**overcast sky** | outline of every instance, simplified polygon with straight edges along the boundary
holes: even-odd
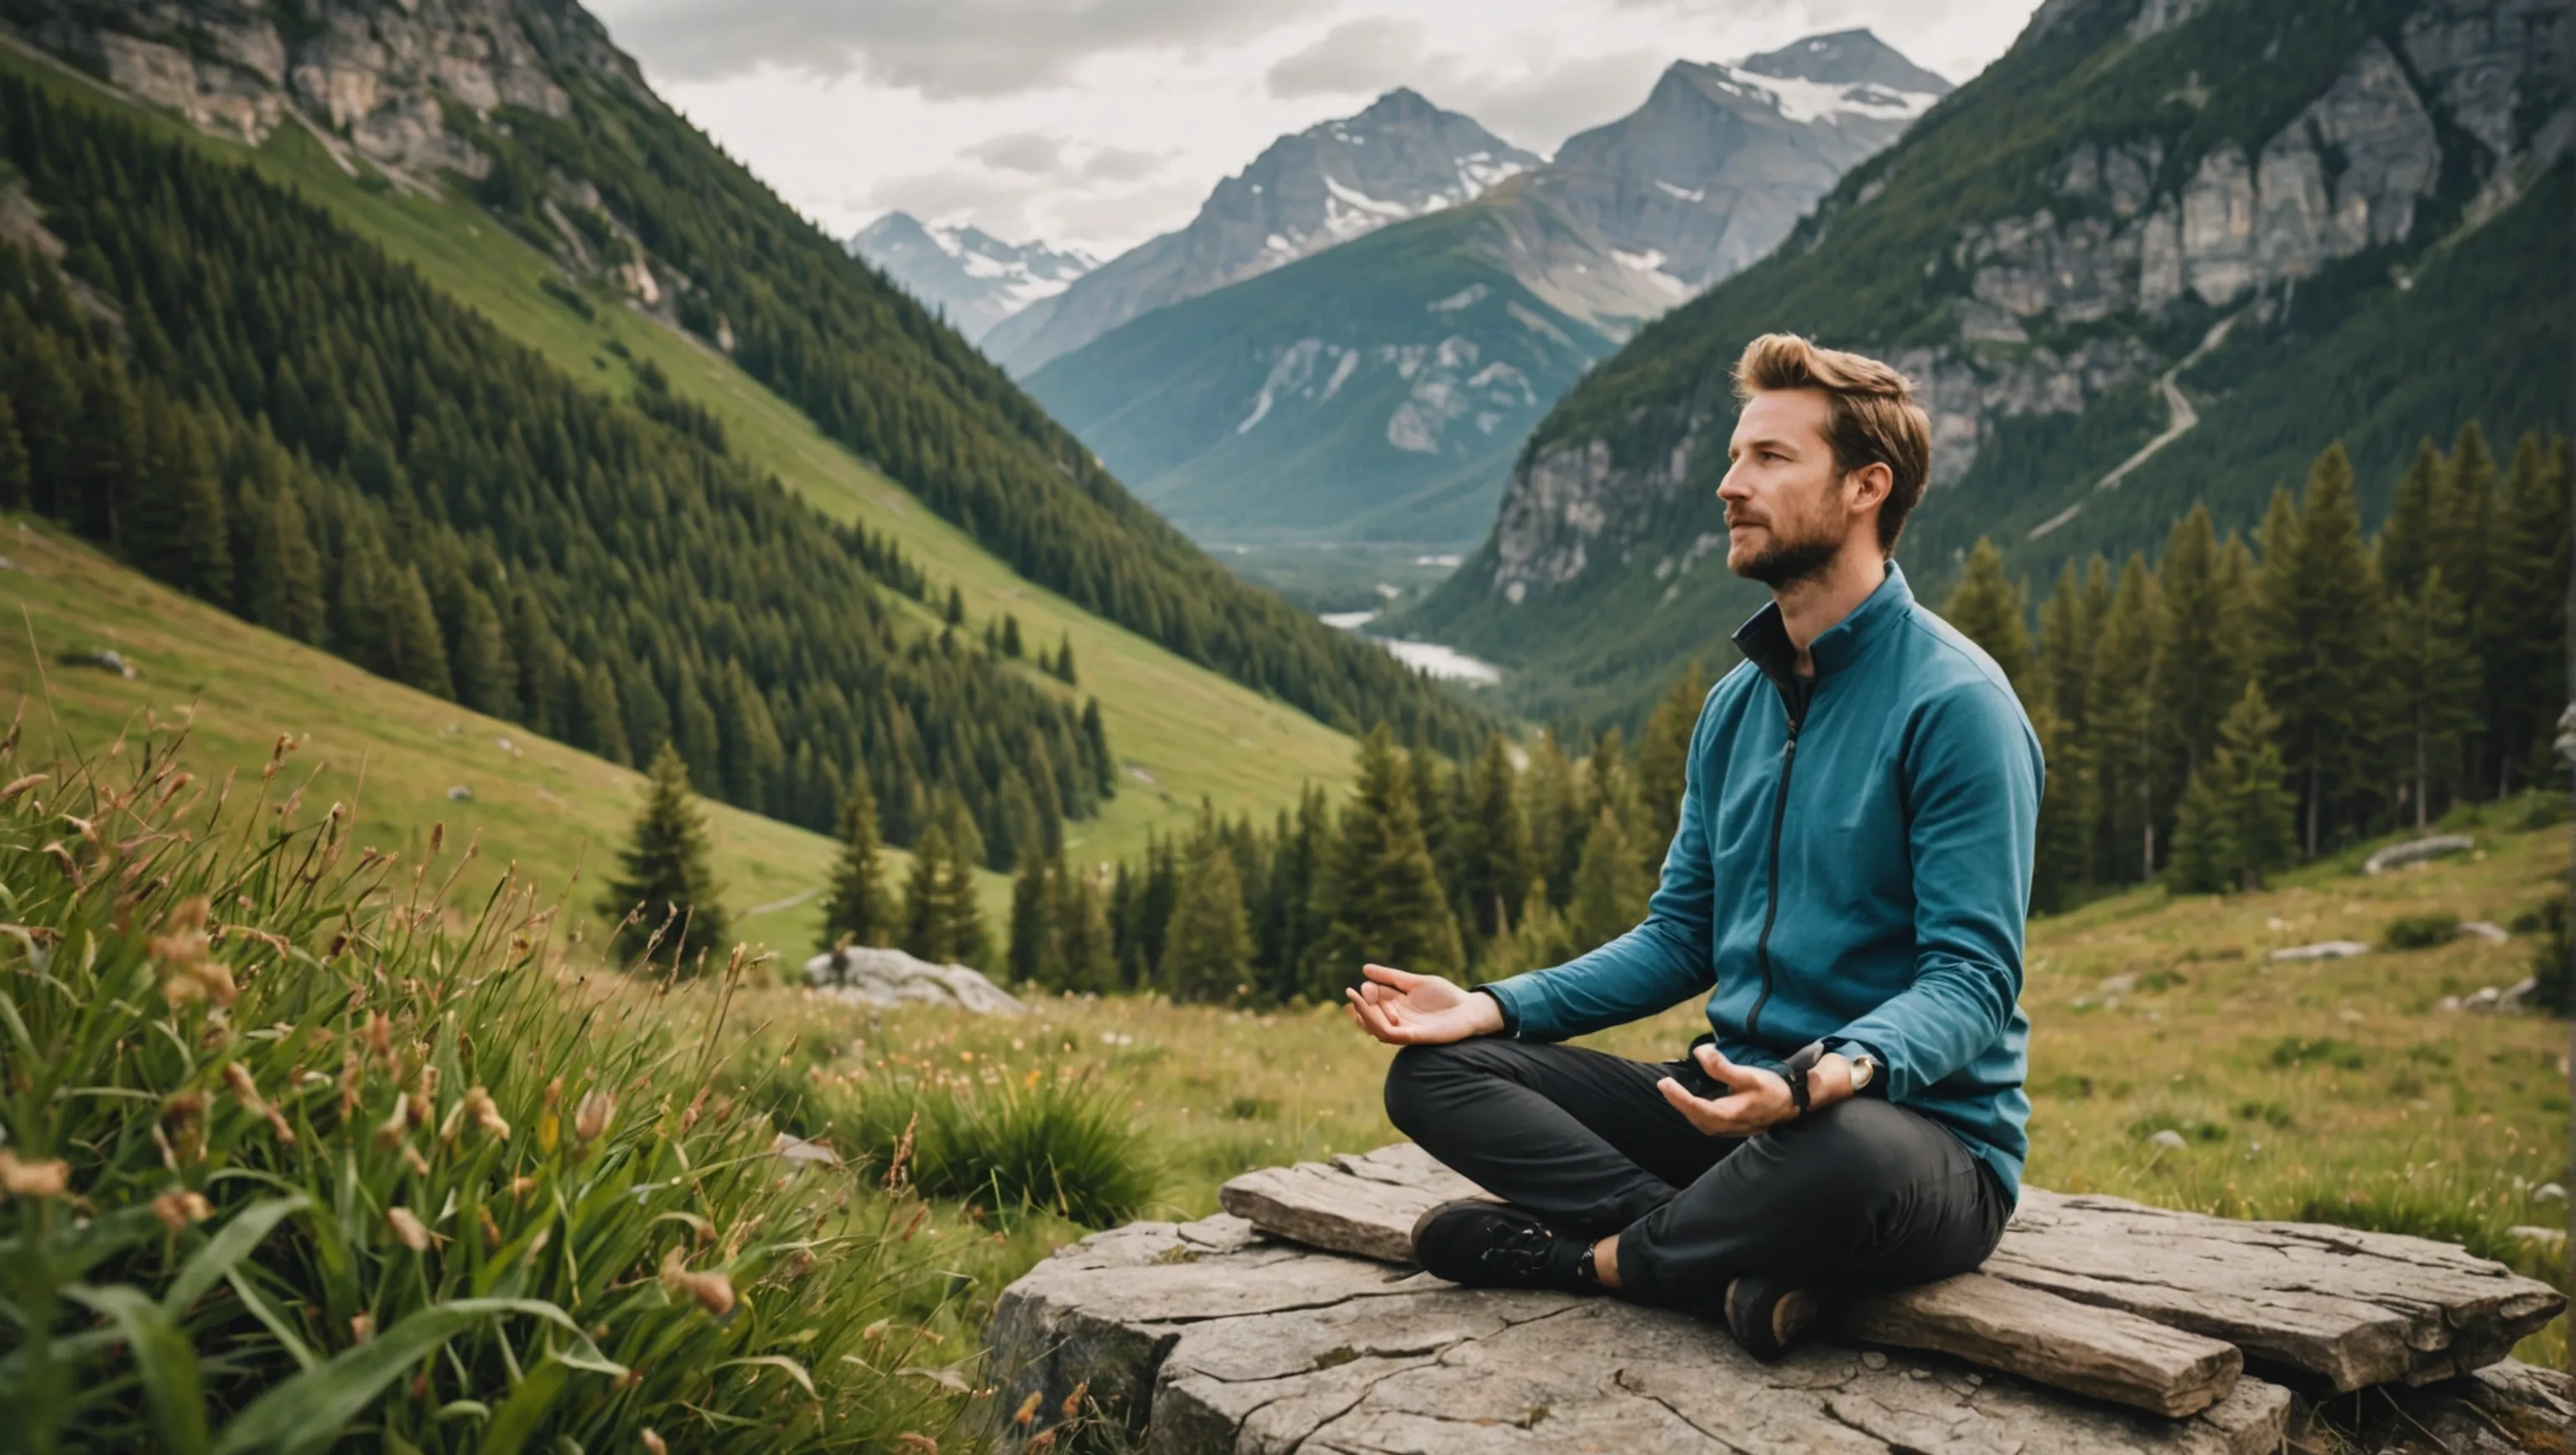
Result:
[[[840,236],[897,207],[935,221],[970,221],[1003,238],[1076,244],[1104,257],[1186,222],[1213,185],[1249,162],[1273,137],[1356,111],[1390,87],[1407,84],[1529,150],[1549,154],[1570,134],[1633,110],[1672,60],[1730,60],[1814,33],[1865,26],[1927,68],[1962,82],[2009,47],[2034,0],[752,0],[591,0],[591,6],[666,97],[798,207]]]

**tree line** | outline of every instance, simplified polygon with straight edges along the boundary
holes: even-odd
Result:
[[[597,203],[683,278],[674,307],[685,327],[724,346],[741,368],[807,413],[825,433],[884,470],[1022,576],[1189,659],[1352,733],[1383,720],[1404,740],[1465,752],[1493,725],[1487,714],[1375,648],[1238,579],[1127,492],[1091,454],[955,331],[795,212],[676,113],[606,77],[566,77],[574,105],[564,118],[504,107],[507,129],[475,127],[474,143],[496,159],[480,200],[547,247],[554,238],[531,209],[549,171],[593,184]],[[617,230],[583,199],[562,195],[558,207],[613,257],[624,249]]]
[[[671,745],[706,792],[753,811],[829,831],[834,805],[863,784],[895,842],[915,842],[940,824],[997,868],[1057,850],[1063,820],[1085,817],[1113,787],[1114,765],[1098,709],[974,642],[955,596],[941,625],[924,575],[882,536],[833,523],[724,452],[721,427],[647,369],[626,401],[578,385],[291,192],[14,77],[0,77],[0,153],[37,205],[61,256],[0,244],[0,506],[49,516],[166,584],[415,688],[637,767]]]
[[[2159,556],[2065,565],[2031,628],[2026,584],[2009,578],[1992,543],[1980,540],[1942,612],[2011,676],[2042,739],[2049,770],[2034,897],[2041,909],[2060,907],[2092,884],[2135,884],[2164,875],[2185,890],[2233,888],[2370,835],[2427,825],[2459,801],[2493,799],[2566,777],[2552,744],[2567,699],[2566,594],[2571,564],[2568,441],[2524,435],[2501,467],[2473,421],[2446,453],[2424,440],[2398,483],[2379,535],[2364,533],[2350,463],[2340,443],[2316,457],[2302,492],[2278,489],[2253,540],[2219,535],[2198,506],[2172,527]]]
[[[2279,492],[2254,540],[2218,535],[2199,507],[2175,524],[2159,557],[2069,567],[2036,615],[1992,544],[1981,542],[1940,611],[1994,656],[2021,696],[2048,757],[2033,904],[2047,913],[2101,891],[2159,878],[2181,893],[2258,887],[2265,873],[2367,836],[2428,825],[2455,804],[2566,782],[2552,743],[2565,692],[2569,487],[2567,442],[2526,437],[2500,468],[2473,423],[2446,454],[2427,443],[2397,488],[2389,521],[2375,539],[2363,533],[2343,450],[2325,450],[2300,493]],[[1112,868],[1031,857],[1017,871],[1006,938],[976,919],[963,872],[917,862],[905,886],[886,882],[864,810],[847,817],[824,936],[960,959],[1051,990],[1160,992],[1184,1001],[1332,999],[1367,958],[1475,982],[1563,961],[1623,933],[1641,919],[1678,815],[1688,746],[1706,686],[1696,665],[1667,691],[1632,744],[1614,727],[1569,754],[1570,735],[1541,731],[1525,751],[1496,735],[1463,764],[1375,732],[1359,746],[1356,787],[1338,806],[1316,788],[1268,825],[1203,810],[1192,829]]]

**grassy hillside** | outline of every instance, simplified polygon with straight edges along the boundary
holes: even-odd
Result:
[[[1341,783],[1352,757],[1351,741],[1291,707],[1262,696],[1032,586],[710,348],[602,295],[587,301],[588,317],[541,286],[559,274],[552,263],[463,201],[410,194],[362,167],[353,177],[304,130],[286,126],[255,154],[166,120],[159,127],[225,156],[248,157],[265,176],[295,187],[576,379],[620,395],[633,387],[636,367],[651,362],[670,378],[672,390],[717,413],[735,455],[771,473],[834,519],[861,521],[892,536],[932,576],[936,590],[954,584],[965,596],[970,627],[1006,611],[1016,615],[1033,646],[1072,641],[1084,693],[1099,695],[1112,747],[1132,771],[1099,818],[1071,826],[1075,848],[1085,858],[1115,859],[1135,852],[1150,830],[1168,831],[1185,820],[1203,794],[1228,811],[1271,812],[1291,804],[1301,782]],[[47,79],[58,93],[122,108],[103,88],[37,55],[0,48],[0,67]]]
[[[586,916],[606,880],[640,799],[642,775],[383,679],[150,582],[47,526],[13,518],[0,527],[0,551],[12,564],[0,574],[0,601],[12,618],[0,643],[0,711],[19,713],[32,756],[96,749],[150,716],[165,724],[192,719],[187,760],[200,776],[259,773],[282,734],[299,740],[282,776],[302,789],[308,819],[337,801],[355,804],[357,840],[419,860],[432,826],[444,823],[451,845],[481,835],[486,878],[514,861],[552,897],[581,873],[573,904]],[[821,836],[721,804],[708,803],[716,869],[740,934],[800,961],[815,941],[833,845]],[[63,661],[63,654],[109,648],[138,666],[135,680]],[[1006,923],[1009,880],[988,872],[980,883],[989,924]],[[902,875],[910,858],[894,850],[890,874]],[[457,786],[472,791],[469,802],[449,799]]]
[[[1522,435],[1613,341],[1597,329],[1554,308],[1510,271],[1503,195],[1394,225],[1259,276],[1144,315],[1037,370],[1026,387],[1144,498],[1202,541],[1369,540],[1440,546],[1470,543],[1485,529]]]

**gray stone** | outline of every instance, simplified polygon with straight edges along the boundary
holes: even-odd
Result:
[[[1033,1393],[1050,1416],[1078,1385],[1150,1455],[1360,1455],[1364,1452],[1683,1452],[1810,1451],[1968,1455],[2014,1450],[2090,1455],[2252,1455],[2280,1448],[2292,1405],[2287,1389],[2247,1378],[2207,1411],[2181,1420],[2123,1411],[2000,1376],[1977,1377],[1942,1357],[1813,1344],[1775,1365],[1753,1362],[1720,1327],[1682,1314],[1560,1294],[1466,1290],[1374,1263],[1270,1242],[1230,1215],[1186,1225],[1140,1224],[1093,1236],[1045,1261],[1004,1293],[987,1336],[1000,1412],[1015,1410]]]
[[[2439,857],[2473,850],[2475,841],[2472,836],[2463,834],[2442,834],[2388,846],[2373,853],[2364,862],[2363,873],[2374,876],[2398,868]]]
[[[908,1004],[928,1004],[954,1007],[979,1014],[1025,1014],[1026,1007],[979,972],[961,964],[932,964],[895,949],[852,946],[814,956],[803,967],[809,984],[825,995],[859,1004],[887,1007]]]
[[[2368,953],[2370,947],[2364,942],[2348,940],[2334,940],[2276,950],[2267,957],[2271,962],[2300,962],[2357,957]]]

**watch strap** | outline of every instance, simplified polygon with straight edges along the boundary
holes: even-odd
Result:
[[[1787,1084],[1797,1113],[1802,1115],[1809,1109],[1811,1097],[1808,1078],[1809,1073],[1825,1053],[1824,1043],[1820,1040],[1801,1048],[1787,1059],[1783,1067],[1783,1077]]]

